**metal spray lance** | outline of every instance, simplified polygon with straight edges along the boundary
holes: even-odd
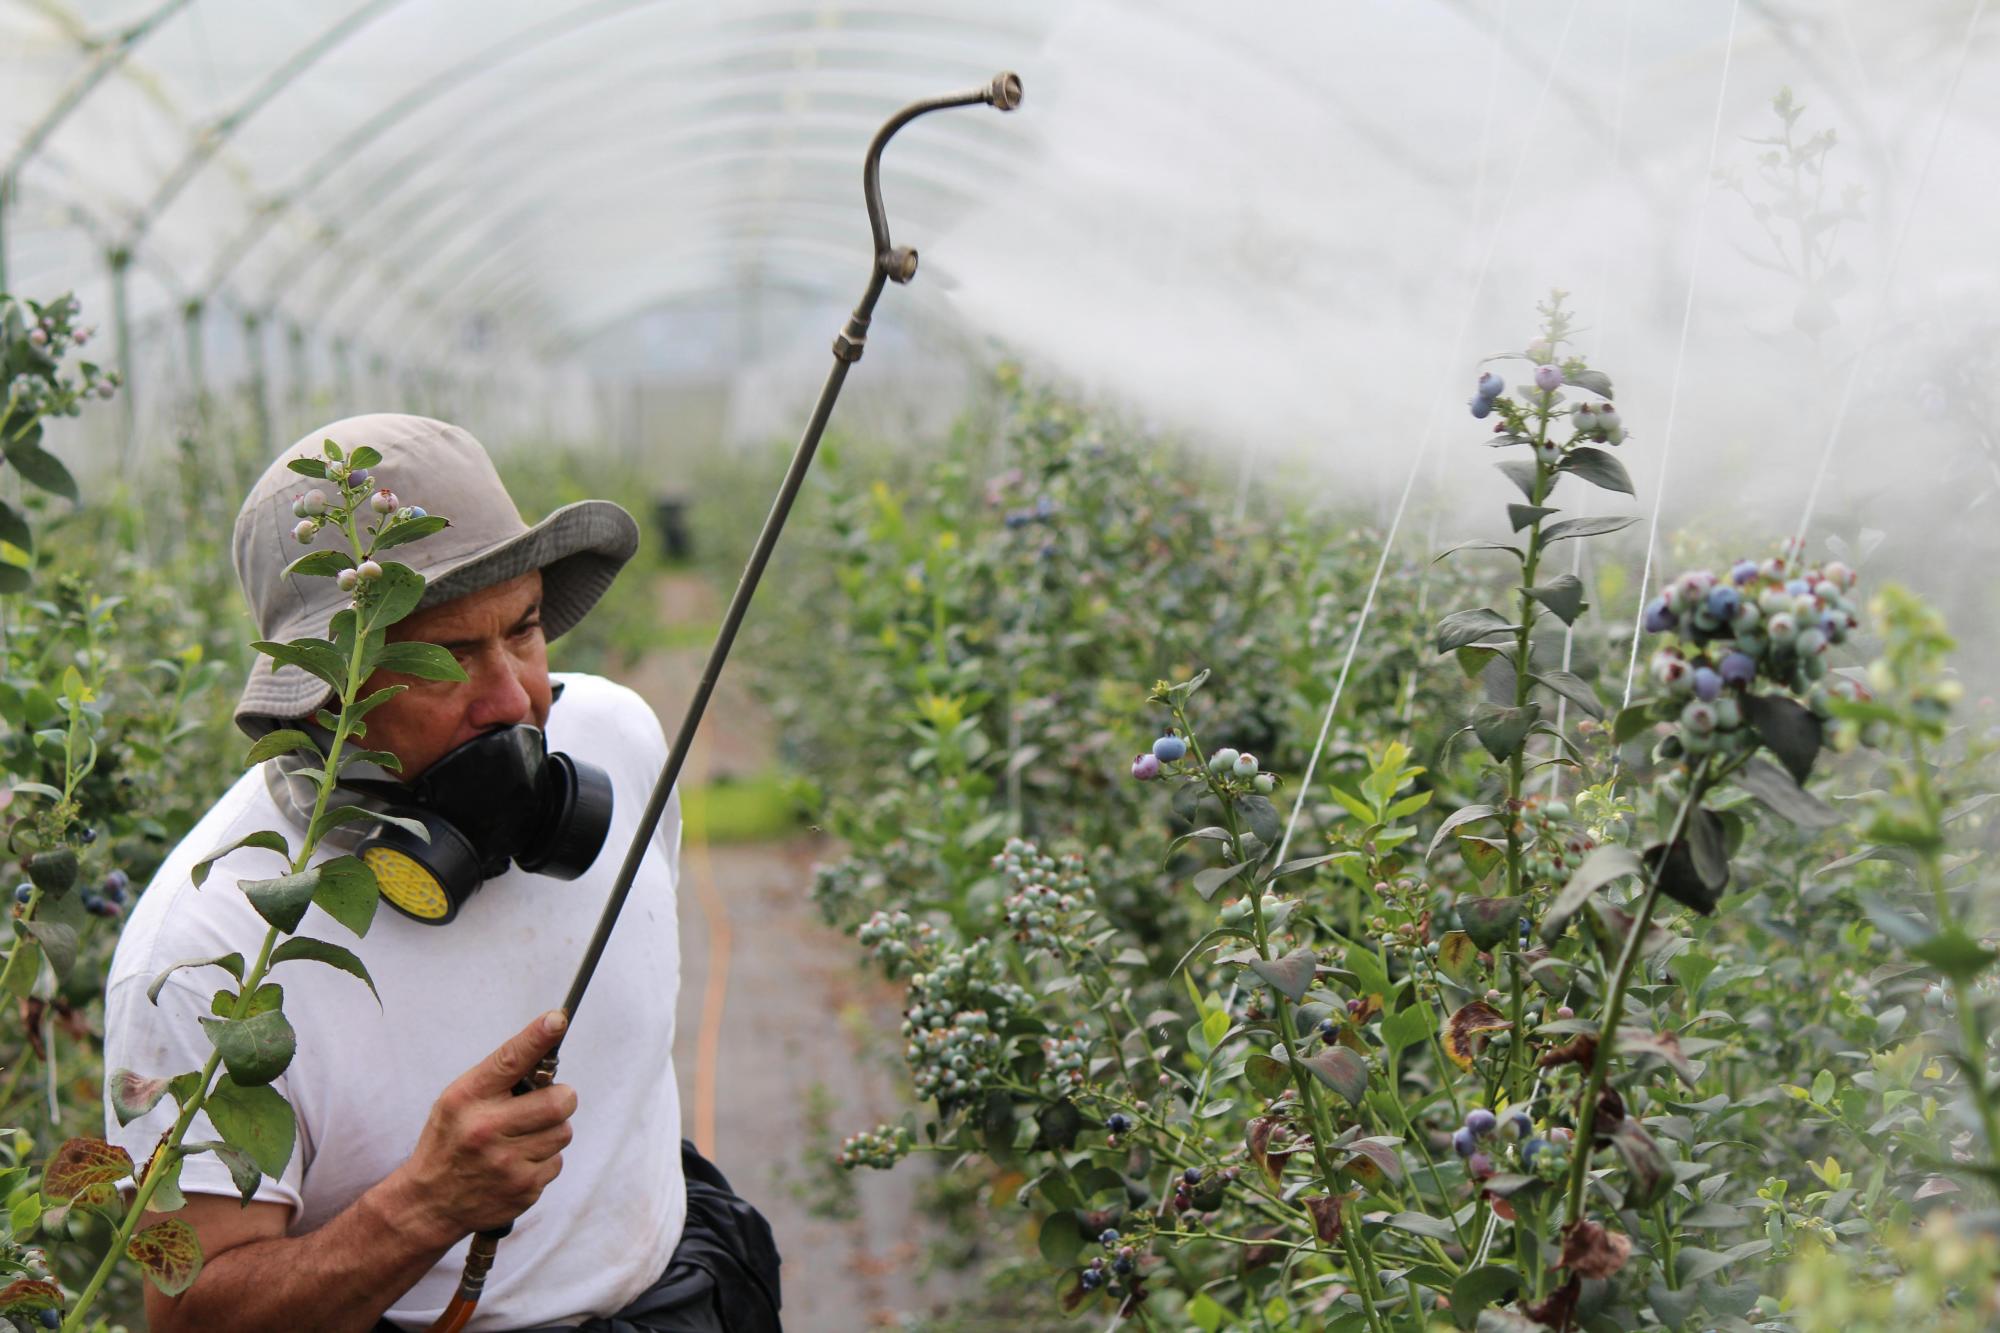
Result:
[[[718,634],[617,877],[561,1009],[573,1019],[609,939],[673,791],[725,661],[809,467],[849,368],[862,357],[872,313],[886,282],[908,283],[918,271],[917,251],[892,242],[880,189],[880,160],[885,145],[905,125],[923,114],[947,108],[985,104],[1010,112],[1019,106],[1023,92],[1018,75],[1002,72],[983,88],[911,103],[886,121],[869,144],[863,170],[864,195],[872,230],[874,255],[866,291],[832,345],[834,362],[730,602]],[[430,1333],[458,1333],[470,1321],[493,1263],[499,1240],[512,1229],[510,1225],[473,1236],[458,1291]],[[560,1043],[515,1090],[517,1094],[548,1086],[555,1078]]]

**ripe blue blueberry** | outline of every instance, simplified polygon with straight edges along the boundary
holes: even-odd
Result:
[[[1698,699],[1712,702],[1721,692],[1724,683],[1720,673],[1707,666],[1701,666],[1696,668],[1693,674],[1694,691]]]
[[[1519,1141],[1532,1136],[1533,1126],[1531,1118],[1520,1110],[1514,1110],[1501,1122],[1500,1131],[1503,1137],[1511,1141]]]
[[[428,517],[427,511],[420,506],[410,506],[408,512],[408,517],[412,520],[420,519]]]
[[[1485,419],[1493,410],[1494,402],[1492,398],[1476,396],[1468,401],[1468,406],[1472,416],[1476,419]]]
[[[1476,385],[1476,392],[1481,397],[1489,399],[1497,398],[1506,388],[1504,378],[1493,372],[1489,371],[1481,374]]]
[[[93,914],[98,913],[104,904],[104,900],[95,892],[87,892],[81,895],[81,902],[86,911]]]
[[[1106,1228],[1098,1238],[1100,1245],[1106,1249],[1113,1249],[1118,1243],[1121,1234],[1114,1228]]]
[[[1733,583],[1739,586],[1745,585],[1751,582],[1758,576],[1758,566],[1756,562],[1748,559],[1738,561],[1731,569],[1731,579]]]
[[[1663,633],[1673,631],[1678,626],[1678,618],[1669,607],[1665,597],[1656,597],[1647,604],[1644,616],[1644,627],[1648,633]]]
[[[62,1315],[57,1309],[49,1308],[38,1312],[38,1322],[46,1329],[59,1329],[62,1322]]]
[[[1547,1140],[1536,1137],[1528,1139],[1522,1143],[1520,1150],[1520,1159],[1524,1168],[1531,1168],[1536,1157],[1550,1146]]]
[[[1122,1113],[1114,1113],[1107,1118],[1106,1127],[1111,1134],[1123,1134],[1129,1131],[1133,1123],[1129,1117]]]
[[[1785,585],[1785,592],[1794,597],[1807,596],[1811,594],[1811,586],[1804,578],[1794,578],[1787,581]]]
[[[1121,1276],[1129,1275],[1133,1271],[1134,1265],[1130,1258],[1120,1257],[1114,1261],[1112,1267],[1114,1272]]]
[[[1706,599],[1706,607],[1710,614],[1723,621],[1731,619],[1742,602],[1741,595],[1735,587],[1728,584],[1721,584],[1709,590]]]
[[[1756,662],[1749,654],[1739,651],[1732,651],[1723,657],[1720,664],[1719,674],[1724,683],[1735,685],[1747,685],[1754,679],[1756,672]]]
[[[1565,382],[1563,373],[1559,367],[1552,365],[1543,365],[1538,367],[1534,373],[1536,387],[1546,393],[1560,388]]]
[[[1181,737],[1173,735],[1163,735],[1154,742],[1152,749],[1154,756],[1163,763],[1175,762],[1184,757],[1187,752],[1187,744]]]
[[[1318,1026],[1317,1031],[1322,1038],[1330,1042],[1336,1038],[1339,1029],[1335,1021],[1330,1018],[1321,1021]]]
[[[1492,1111],[1482,1108],[1477,1108],[1467,1113],[1463,1127],[1477,1137],[1483,1138],[1494,1131],[1499,1121]]]
[[[1476,1137],[1469,1128],[1462,1127],[1453,1133],[1452,1144],[1455,1152],[1462,1157],[1469,1158],[1477,1149],[1477,1141]]]
[[[1081,1288],[1087,1292],[1097,1290],[1103,1285],[1104,1279],[1102,1272],[1096,1269],[1087,1269],[1081,1274],[1080,1281]]]
[[[1131,776],[1141,781],[1149,781],[1159,777],[1161,770],[1160,760],[1151,752],[1145,752],[1135,757],[1131,767]]]
[[[24,883],[17,886],[14,895],[16,902],[25,906],[31,899],[33,890],[30,884]]]
[[[109,893],[122,893],[130,884],[129,877],[125,871],[115,867],[107,873],[103,882],[104,889]]]
[[[1183,1179],[1190,1185],[1199,1183],[1203,1176],[1202,1168],[1195,1166],[1189,1166],[1183,1173]]]

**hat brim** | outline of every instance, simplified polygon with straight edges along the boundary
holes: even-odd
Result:
[[[527,530],[431,575],[419,609],[451,601],[539,569],[543,576],[542,620],[545,638],[554,640],[579,623],[611,586],[616,575],[638,550],[639,529],[632,515],[610,500],[584,500],[564,506]],[[234,714],[238,727],[254,739],[284,723],[309,717],[328,702],[331,693],[326,683],[298,666],[277,666],[270,657],[258,653]],[[295,628],[288,637],[326,634],[326,625]]]

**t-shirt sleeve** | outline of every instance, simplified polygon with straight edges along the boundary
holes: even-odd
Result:
[[[119,1069],[130,1070],[144,1077],[171,1077],[201,1069],[213,1050],[198,1019],[209,1014],[211,994],[184,976],[223,978],[218,969],[189,969],[170,976],[159,992],[157,1005],[147,1000],[148,977],[128,976],[114,983],[105,1000],[106,1139],[129,1153],[142,1166],[180,1113],[177,1101],[168,1093],[148,1113],[121,1126],[111,1105],[109,1083]],[[224,1163],[210,1151],[185,1158],[179,1181],[182,1192],[240,1197],[241,1193]],[[294,1149],[281,1177],[261,1180],[253,1197],[254,1201],[284,1203],[296,1217],[302,1203],[303,1145],[295,1134]],[[196,1115],[183,1141],[195,1143],[220,1139],[206,1113]],[[285,1079],[282,1075],[270,1086],[285,1096]]]

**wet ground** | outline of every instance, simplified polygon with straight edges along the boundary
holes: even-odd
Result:
[[[925,1280],[920,1273],[927,1230],[919,1194],[923,1164],[910,1162],[894,1172],[840,1172],[827,1162],[844,1136],[901,1114],[897,989],[858,969],[855,942],[823,925],[808,895],[814,861],[830,855],[833,847],[811,834],[779,842],[723,845],[684,841],[680,893],[683,971],[675,1054],[687,1134],[770,1219],[784,1260],[785,1325],[793,1333],[839,1333],[896,1325],[901,1313],[925,1310],[941,1297],[949,1278]],[[770,763],[769,731],[755,702],[725,671],[682,778],[684,794],[715,775],[753,775]],[[697,682],[705,650],[663,653],[619,675],[650,701],[671,735]],[[675,620],[716,619],[713,593],[692,576],[668,575],[661,581],[660,614]]]

